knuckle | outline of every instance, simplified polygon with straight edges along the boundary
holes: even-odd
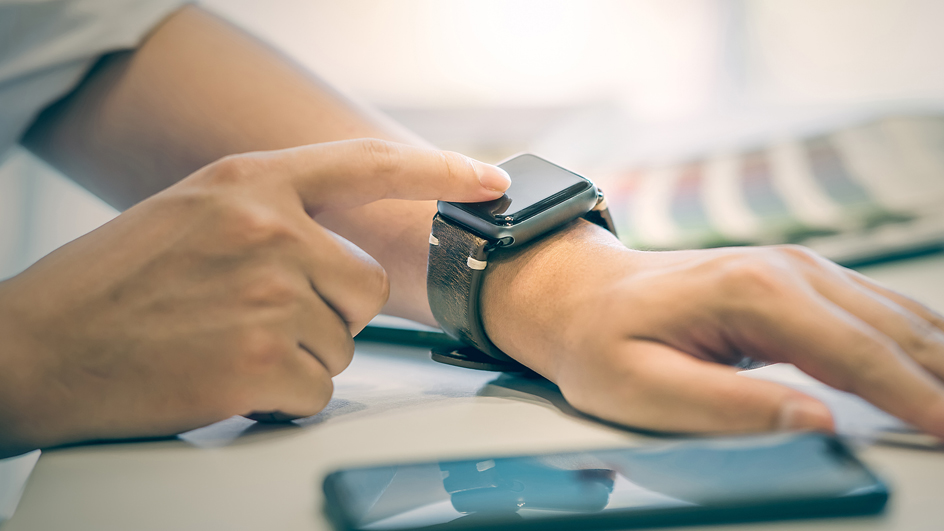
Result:
[[[277,269],[265,271],[255,280],[249,283],[243,290],[243,300],[251,306],[286,306],[297,302],[301,293],[297,281],[284,271]]]
[[[243,333],[239,345],[244,370],[252,374],[264,373],[283,363],[294,350],[295,344],[286,338],[265,329],[256,329]]]
[[[311,375],[311,379],[305,387],[305,396],[299,397],[301,401],[298,413],[302,416],[310,416],[318,413],[324,409],[331,400],[334,391],[333,376],[332,371],[326,367],[322,367],[322,370],[317,370]]]
[[[338,366],[331,371],[331,376],[335,376],[339,374],[349,366],[353,359],[355,351],[355,343],[352,336],[345,330],[344,338],[341,344],[338,348],[337,358],[341,361],[336,365]]]
[[[225,211],[234,201],[240,191],[259,184],[259,175],[265,174],[263,158],[256,154],[228,155],[205,166],[166,191],[156,195],[168,193],[179,200],[201,203],[206,207],[212,207],[213,212]]]
[[[212,163],[205,168],[205,176],[210,184],[219,185],[230,185],[243,183],[255,173],[253,170],[256,166],[257,162],[252,156],[243,154],[241,155],[232,155],[226,156]]]
[[[382,311],[390,296],[390,283],[389,278],[385,270],[378,266],[371,268],[359,278],[360,294],[344,314],[344,319],[356,329],[364,325],[371,319]]]
[[[935,358],[939,356],[939,350],[944,343],[944,334],[928,322],[923,322],[916,319],[912,321],[911,332],[907,337],[899,341],[900,346],[922,365],[932,364]]]
[[[361,150],[365,161],[372,173],[390,174],[396,173],[401,166],[402,162],[402,153],[399,147],[395,144],[381,140],[375,139],[364,139],[359,141]]]
[[[786,276],[782,268],[774,264],[764,257],[752,256],[746,256],[727,262],[722,268],[720,280],[727,293],[737,297],[744,297],[750,299],[780,297],[788,291]]]
[[[311,402],[311,409],[308,413],[309,415],[313,415],[325,409],[331,400],[334,389],[333,381],[329,377],[325,377],[315,386]]]
[[[781,255],[800,263],[811,265],[820,265],[824,259],[818,253],[807,247],[795,244],[784,244],[771,247],[774,251]]]
[[[288,241],[296,241],[300,239],[299,233],[281,214],[261,204],[243,201],[228,203],[226,207],[225,222],[235,243],[250,247]]]
[[[372,305],[370,309],[372,314],[370,317],[380,312],[389,299],[390,293],[390,282],[389,277],[385,270],[380,267],[376,267],[367,275],[370,288],[370,292],[373,296]]]
[[[159,211],[168,218],[188,221],[196,219],[203,221],[216,215],[220,210],[220,195],[213,190],[200,185],[194,179],[189,178],[145,200],[142,204],[147,204],[155,210]]]
[[[338,375],[349,366],[354,356],[355,343],[348,325],[340,315],[330,312],[319,319],[310,321],[308,332],[309,342],[299,344],[327,373],[331,377]]]

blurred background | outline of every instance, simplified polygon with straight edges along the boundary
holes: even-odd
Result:
[[[944,231],[938,212],[944,210],[944,130],[939,113],[944,110],[944,2],[937,0],[661,0],[657,1],[573,0],[344,0],[207,0],[203,5],[264,39],[354,97],[378,107],[438,145],[492,162],[528,149],[604,184],[626,244],[652,249],[800,240],[847,264],[941,247]],[[0,278],[13,275],[49,251],[112,218],[116,212],[19,149],[0,168]]]

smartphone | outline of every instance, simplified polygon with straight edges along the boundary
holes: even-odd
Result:
[[[346,469],[335,472],[325,478],[326,513],[339,530],[457,530],[594,529],[656,527],[880,513],[888,498],[888,488],[835,437],[817,433],[784,433],[731,438],[685,439],[639,447],[543,455],[487,458]]]

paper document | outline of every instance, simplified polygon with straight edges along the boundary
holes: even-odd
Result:
[[[821,400],[832,412],[838,434],[867,442],[871,442],[939,449],[944,449],[944,442],[937,438],[920,432],[908,424],[881,410],[859,397],[833,388],[809,376],[791,364],[776,364],[743,372],[742,375],[783,384]]]

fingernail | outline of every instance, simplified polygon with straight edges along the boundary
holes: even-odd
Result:
[[[511,185],[511,179],[507,172],[495,166],[470,159],[471,163],[480,182],[483,187],[489,190],[503,192]]]
[[[782,431],[804,430],[833,431],[833,420],[829,409],[823,404],[814,400],[789,400],[782,405],[779,414],[777,428]]]

